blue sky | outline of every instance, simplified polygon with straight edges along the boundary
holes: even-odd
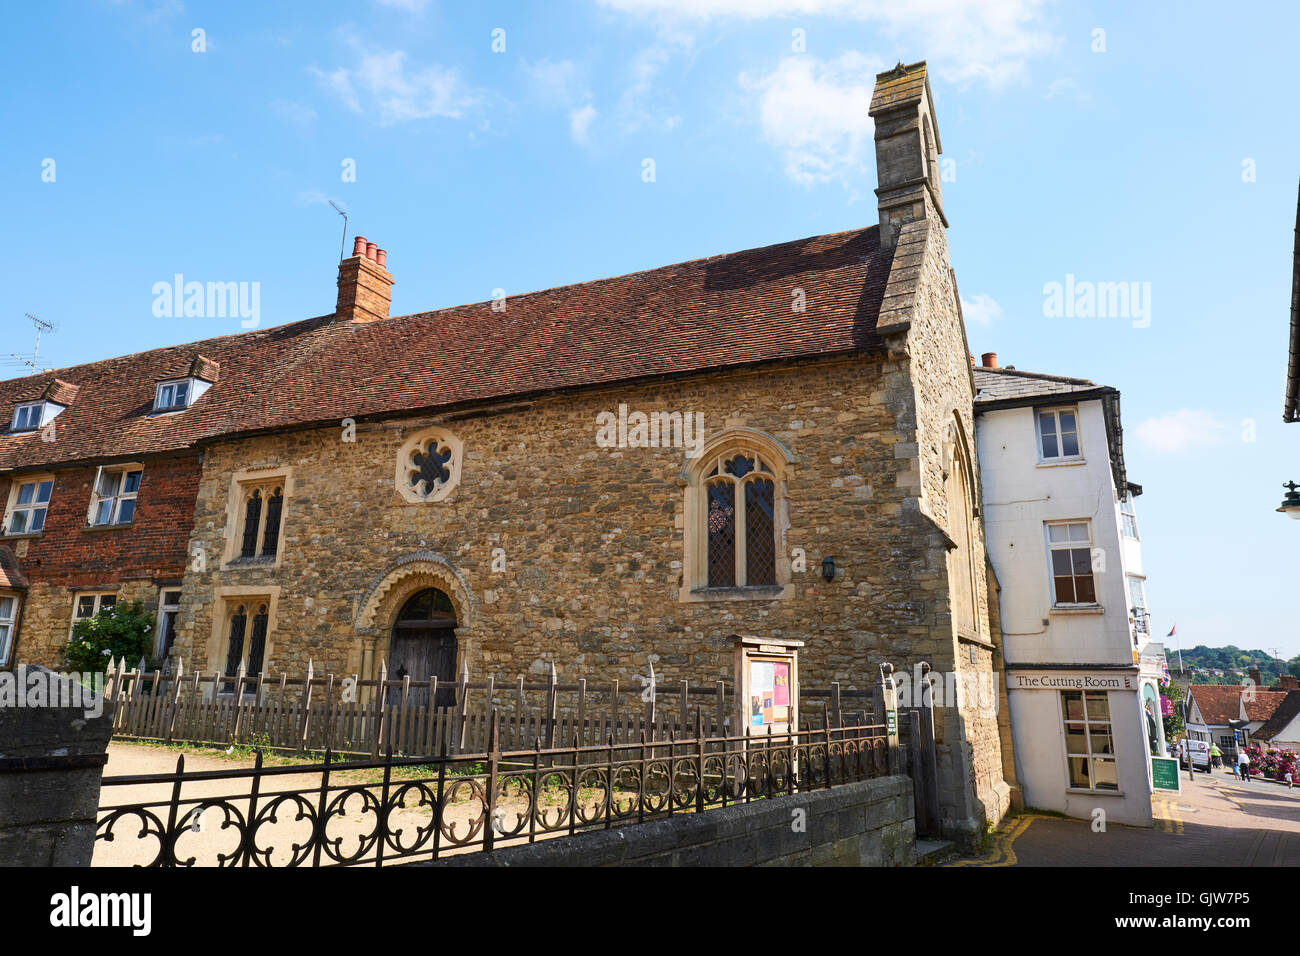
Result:
[[[543,4],[373,0],[308,5],[91,0],[14,6],[0,35],[6,280],[0,284],[0,361],[34,346],[27,311],[58,324],[41,344],[41,365],[60,366],[239,330],[237,319],[155,318],[153,285],[181,272],[187,280],[259,283],[262,325],[332,312],[342,224],[327,198],[349,211],[351,228],[389,250],[395,315],[511,294],[869,224],[876,220],[868,97],[875,72],[899,61],[929,60],[946,167],[944,191],[952,258],[966,308],[970,346],[1020,368],[1086,377],[1122,390],[1128,472],[1146,490],[1138,505],[1154,631],[1177,627],[1183,646],[1230,643],[1300,653],[1294,591],[1300,526],[1275,513],[1284,479],[1300,478],[1300,426],[1281,422],[1300,135],[1295,119],[1300,15],[1293,4],[1108,4],[935,0],[587,0]],[[1150,320],[1045,316],[1045,284],[1075,280],[1150,283]],[[654,160],[654,182],[643,181],[644,160]]]

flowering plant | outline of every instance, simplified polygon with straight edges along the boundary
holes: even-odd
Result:
[[[105,672],[111,660],[124,658],[131,667],[142,658],[151,654],[152,617],[145,610],[139,600],[103,608],[95,617],[80,620],[74,623],[72,637],[61,650],[61,654],[69,669],[84,672]]]
[[[1300,770],[1297,766],[1297,754],[1294,750],[1263,747],[1258,744],[1249,744],[1245,749],[1250,760],[1249,771],[1252,776],[1259,776],[1280,781],[1285,779],[1287,773],[1291,773],[1293,781],[1300,782]]]

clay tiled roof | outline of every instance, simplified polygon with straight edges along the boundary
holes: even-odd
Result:
[[[1268,719],[1258,730],[1251,734],[1252,739],[1272,740],[1276,736],[1284,731],[1300,713],[1300,691],[1292,690],[1285,693],[1284,699],[1274,710]]]
[[[8,547],[0,546],[0,589],[27,589],[28,581],[18,568],[17,560]]]
[[[1192,685],[1189,689],[1189,695],[1195,702],[1206,725],[1227,725],[1231,721],[1241,720],[1241,699],[1247,685]]]
[[[1257,690],[1253,700],[1245,700],[1244,702],[1247,718],[1252,721],[1267,721],[1285,699],[1287,695],[1287,691],[1267,690]]]
[[[494,312],[487,302],[365,323],[336,322],[329,316],[0,382],[0,416],[9,416],[15,403],[39,398],[55,377],[78,387],[77,400],[55,419],[57,441],[44,443],[36,433],[0,437],[0,471],[79,460],[121,458],[183,449],[222,436],[443,408],[548,391],[767,362],[881,348],[875,327],[889,267],[873,226],[508,298],[505,312]],[[200,357],[220,369],[219,380],[189,410],[173,415],[151,415],[156,381],[189,374]],[[806,310],[792,311],[794,290],[804,290]]]

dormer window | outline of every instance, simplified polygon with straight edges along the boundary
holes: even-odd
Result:
[[[15,410],[12,425],[12,431],[29,431],[38,429],[44,406],[43,401],[19,406]]]
[[[181,411],[191,406],[209,387],[210,383],[193,377],[159,382],[156,387],[154,411],[158,413]]]
[[[57,414],[63,410],[63,406],[47,401],[38,401],[16,405],[11,423],[11,432],[23,432],[36,431],[54,418]]]

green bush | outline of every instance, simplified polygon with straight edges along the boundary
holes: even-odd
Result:
[[[153,617],[145,611],[139,600],[102,609],[95,617],[78,621],[74,625],[71,640],[61,649],[61,655],[68,669],[81,672],[104,672],[112,660],[125,659],[129,668],[135,666],[142,657],[148,657],[152,652]]]

